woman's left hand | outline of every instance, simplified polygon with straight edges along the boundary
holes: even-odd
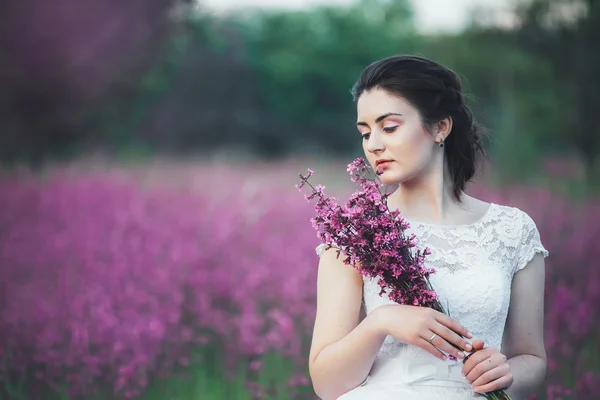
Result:
[[[473,353],[464,364],[461,371],[471,385],[472,384],[474,392],[485,393],[500,389],[504,389],[510,387],[513,382],[513,378],[509,364],[507,362],[507,357],[494,347],[490,347],[484,348],[484,342],[481,340],[473,340]]]

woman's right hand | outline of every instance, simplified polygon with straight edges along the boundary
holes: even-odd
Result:
[[[379,307],[373,311],[379,313],[378,317],[379,325],[383,333],[389,335],[402,342],[420,347],[442,360],[446,359],[446,355],[442,351],[462,360],[465,356],[461,349],[470,352],[472,348],[471,344],[463,337],[472,338],[472,334],[459,323],[448,316],[431,308],[396,304],[392,304]]]

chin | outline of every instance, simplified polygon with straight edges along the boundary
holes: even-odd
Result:
[[[385,169],[383,174],[378,176],[379,180],[385,185],[397,185],[406,180],[406,177],[393,171],[386,170]]]

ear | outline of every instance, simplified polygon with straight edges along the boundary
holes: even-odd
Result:
[[[436,142],[445,141],[452,130],[453,123],[452,118],[448,116],[437,123],[435,127],[435,138]]]

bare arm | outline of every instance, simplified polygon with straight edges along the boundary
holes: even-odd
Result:
[[[314,390],[320,398],[327,400],[334,399],[361,384],[366,378],[385,337],[377,322],[377,313],[373,312],[359,323],[363,281],[361,276],[353,267],[343,264],[343,253],[337,260],[335,248],[323,253],[320,260],[317,287],[317,311],[309,359],[309,368]]]
[[[363,321],[359,322],[363,283],[362,277],[353,267],[343,264],[342,257],[336,260],[336,250],[328,250],[321,256],[317,287],[317,311],[309,362],[309,368],[315,392],[325,400],[335,399],[361,384],[367,377],[386,336],[390,335],[401,342],[418,346],[441,359],[445,357],[441,350],[460,358],[465,356],[459,349],[470,350],[468,341],[459,335],[471,337],[466,328],[446,315],[429,308],[395,304],[389,304],[381,306],[372,311]],[[429,340],[435,332],[435,339]]]
[[[516,273],[513,279],[510,306],[505,329],[502,349],[508,360],[513,378],[513,382],[506,392],[515,400],[522,399],[536,392],[541,386],[544,380],[546,371],[546,357],[543,334],[544,306],[545,263],[542,255],[538,253],[524,268]]]

